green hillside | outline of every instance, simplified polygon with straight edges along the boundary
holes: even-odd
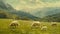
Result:
[[[58,14],[49,15],[43,18],[41,18],[41,21],[52,22],[60,22],[60,13],[56,13]]]
[[[19,18],[16,14],[12,14],[7,12],[8,11],[2,10],[0,10],[0,19],[4,19],[2,18],[7,19],[15,19]]]

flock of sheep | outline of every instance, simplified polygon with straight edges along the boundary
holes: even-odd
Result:
[[[33,28],[39,28],[43,31],[46,31],[48,27],[46,25],[42,25],[41,27],[41,23],[38,21],[33,21],[32,25],[30,26]],[[10,24],[10,28],[13,30],[19,26],[21,24],[16,20],[12,21]],[[56,22],[52,22],[51,25],[52,26],[57,26],[57,23]]]

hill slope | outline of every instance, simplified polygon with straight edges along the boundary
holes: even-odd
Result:
[[[27,20],[25,19],[30,20],[30,19],[33,20],[37,20],[41,19],[30,14],[23,11],[19,11],[13,8],[11,5],[7,4],[6,4],[2,1],[0,1],[0,10],[6,13],[6,12],[12,15],[12,16],[15,15],[16,15],[21,19]]]
[[[41,19],[43,21],[54,22],[60,22],[60,13],[57,14],[49,15]]]

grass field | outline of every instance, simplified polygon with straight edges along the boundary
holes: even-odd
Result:
[[[31,29],[31,27],[32,21],[19,20],[18,20],[21,25],[17,28],[16,28],[14,32],[9,28],[9,24],[11,23],[12,19],[0,19],[0,34],[60,34],[60,23],[57,22],[58,25],[54,27],[53,26],[52,27],[50,23],[46,22],[41,22],[43,26],[44,23],[47,27],[48,25],[48,29],[45,31],[41,31],[40,28],[34,29],[35,30]]]

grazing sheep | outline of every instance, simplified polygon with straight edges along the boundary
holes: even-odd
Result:
[[[44,24],[41,28],[42,31],[46,31],[47,30],[47,26],[45,25]]]
[[[18,21],[16,20],[12,21],[10,24],[10,28],[14,30],[16,28],[20,25]]]
[[[53,26],[57,26],[57,23],[55,22],[51,22],[52,27]]]
[[[39,28],[40,26],[40,22],[38,21],[34,21],[31,26],[33,27],[31,28]]]

